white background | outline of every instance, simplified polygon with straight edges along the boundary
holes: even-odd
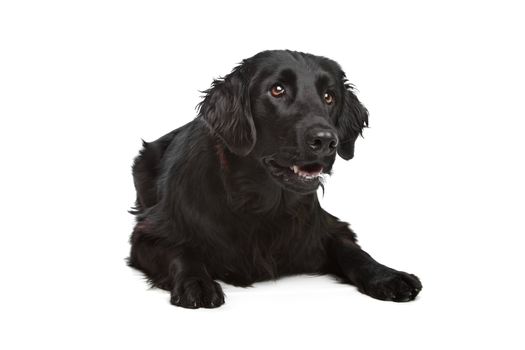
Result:
[[[191,349],[195,348],[298,349],[306,348],[377,349],[453,349],[464,348],[523,349],[524,276],[524,117],[524,13],[515,2],[432,2],[268,1],[263,2],[49,1],[3,1],[0,6],[0,185],[1,227],[0,348],[5,349]],[[193,119],[201,93],[215,77],[227,74],[235,64],[263,49],[293,49],[331,57],[343,66],[370,112],[370,127],[356,145],[356,157],[348,163],[339,158],[322,202],[327,210],[352,223],[363,247],[382,263],[420,275],[424,288],[416,302],[399,304],[374,300],[328,277],[292,277],[244,289],[222,284],[227,295],[227,304],[216,310],[187,310],[170,306],[168,292],[148,289],[141,276],[124,264],[134,218],[126,212],[135,200],[130,165],[140,146],[140,138],[150,141]]]

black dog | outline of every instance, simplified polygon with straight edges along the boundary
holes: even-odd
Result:
[[[224,303],[224,294],[216,279],[238,286],[248,286],[255,282],[293,274],[333,274],[354,285],[363,293],[382,300],[412,301],[423,287],[416,276],[389,268],[377,262],[358,246],[355,235],[348,225],[321,209],[316,192],[321,183],[321,175],[330,173],[337,152],[346,161],[354,155],[354,143],[368,122],[368,112],[358,100],[339,65],[330,59],[292,51],[265,51],[245,60],[223,79],[214,81],[200,105],[198,118],[151,143],[146,143],[134,163],[133,172],[137,196],[136,207],[137,223],[132,234],[129,265],[144,272],[154,286],[171,291],[171,304],[189,308],[217,307]]]

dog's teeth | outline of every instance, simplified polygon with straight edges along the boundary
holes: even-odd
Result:
[[[314,179],[315,178],[321,176],[322,172],[322,168],[320,171],[314,172],[310,172],[302,170],[301,170],[299,166],[295,165],[294,165],[289,168],[296,174],[296,175],[308,180]]]
[[[300,176],[307,179],[311,179],[313,176],[307,172],[301,171],[299,171],[299,176]]]

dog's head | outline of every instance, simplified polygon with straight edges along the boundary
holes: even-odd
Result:
[[[368,122],[368,112],[354,94],[345,74],[337,63],[327,58],[291,51],[264,51],[244,61],[223,79],[214,81],[200,105],[200,115],[231,152],[239,156],[256,158],[275,181],[286,189],[300,193],[308,193],[316,190],[320,184],[319,177],[324,173],[330,173],[337,152],[343,159],[351,159],[354,154],[354,143]]]

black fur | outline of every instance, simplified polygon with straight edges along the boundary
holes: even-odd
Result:
[[[321,182],[317,176],[318,171],[330,174],[336,151],[344,159],[353,158],[354,142],[368,122],[368,112],[358,100],[339,65],[326,58],[290,51],[265,51],[245,60],[223,79],[214,81],[201,103],[198,118],[151,143],[146,143],[135,161],[133,169],[137,198],[135,211],[137,222],[131,237],[129,265],[143,271],[153,285],[171,291],[171,304],[189,308],[216,307],[224,303],[224,295],[216,279],[238,286],[248,286],[255,282],[293,274],[332,274],[358,287],[361,292],[382,300],[404,301],[413,300],[422,288],[418,277],[380,265],[358,246],[355,235],[346,223],[329,214],[320,207],[316,191]],[[276,98],[271,92],[278,84],[285,92]]]

